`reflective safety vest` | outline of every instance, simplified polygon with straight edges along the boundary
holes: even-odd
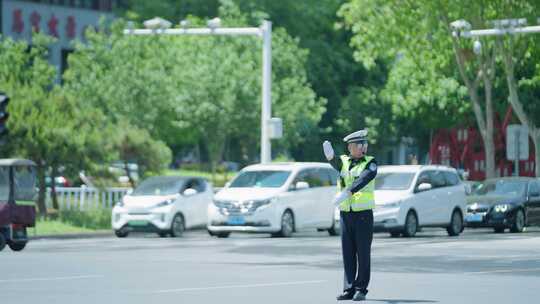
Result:
[[[354,212],[372,209],[375,209],[374,190],[374,178],[362,189],[354,194],[348,199],[340,203],[340,210],[346,212],[354,211]],[[341,191],[344,187],[346,188],[351,187],[355,179],[359,177],[362,172],[374,157],[368,156],[364,157],[363,161],[351,168],[350,168],[352,161],[350,157],[346,155],[340,157],[342,162],[341,177],[338,182],[338,190]]]

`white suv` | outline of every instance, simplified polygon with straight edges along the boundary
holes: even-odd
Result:
[[[375,194],[376,208],[374,212],[374,231],[388,231],[394,238],[402,234],[407,237],[413,237],[420,227],[438,227],[445,228],[450,236],[459,235],[463,230],[463,218],[466,208],[465,188],[455,169],[443,166],[425,165],[427,166],[383,166],[379,167],[375,183]]]
[[[332,235],[339,234],[339,214],[336,214],[332,199],[336,192],[337,173],[328,163],[273,163],[253,165],[246,167],[236,176],[234,180],[215,195],[213,204],[208,206],[208,231],[210,235],[220,237],[228,237],[231,232],[249,232],[270,233],[274,236],[289,237],[292,233],[301,229],[308,229],[327,230]]]

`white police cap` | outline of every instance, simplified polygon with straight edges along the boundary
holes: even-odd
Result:
[[[350,134],[343,138],[343,141],[347,143],[353,143],[366,142],[367,140],[367,135],[368,133],[366,129],[362,129],[362,130],[357,131]]]

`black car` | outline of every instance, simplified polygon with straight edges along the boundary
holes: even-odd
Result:
[[[472,195],[467,198],[468,203],[467,210],[465,217],[465,223],[467,227],[493,227],[495,232],[502,233],[507,227],[512,232],[522,232],[525,226],[540,225],[540,182],[538,179],[523,177],[507,177],[505,178],[488,179],[481,184]]]

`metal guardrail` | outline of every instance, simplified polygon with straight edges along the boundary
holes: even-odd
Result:
[[[78,210],[82,211],[94,208],[112,208],[131,188],[108,188],[102,189],[87,187],[56,187],[57,196],[59,208],[62,210]],[[46,195],[46,204],[47,208],[52,208],[53,205],[51,193],[51,188],[47,188]]]
[[[87,187],[56,187],[57,196],[59,208],[62,210],[78,210],[82,211],[94,208],[111,208],[132,188],[126,188],[114,187],[102,189]],[[53,207],[51,188],[47,188],[46,195],[46,205],[48,209]],[[223,188],[222,187],[213,187],[214,193],[216,193]]]

